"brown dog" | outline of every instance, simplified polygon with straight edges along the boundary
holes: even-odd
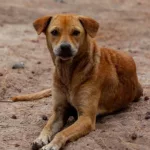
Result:
[[[90,18],[76,15],[56,15],[52,16],[42,17],[34,22],[34,26],[38,34],[44,32],[47,39],[47,44],[51,54],[55,68],[55,72],[53,76],[53,84],[52,95],[54,102],[53,113],[40,135],[33,143],[33,149],[52,150],[58,150],[68,141],[73,141],[95,129],[96,115],[108,114],[121,109],[127,106],[131,102],[138,99],[142,94],[142,89],[138,81],[136,73],[136,67],[133,59],[125,53],[121,51],[117,51],[105,48],[99,48],[93,38],[94,38],[100,25],[94,20]],[[36,99],[50,95],[50,90],[46,90],[39,93],[12,98],[14,101]],[[61,131],[69,116],[75,114],[74,112],[77,112],[78,119],[75,123]]]

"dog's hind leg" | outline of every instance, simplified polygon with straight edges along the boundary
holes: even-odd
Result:
[[[11,100],[15,102],[18,101],[26,101],[37,100],[42,98],[51,96],[51,89],[48,89],[35,93],[23,95],[12,97]]]

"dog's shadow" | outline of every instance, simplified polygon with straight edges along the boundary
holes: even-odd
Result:
[[[96,120],[96,126],[97,130],[99,128],[101,128],[102,124],[105,124],[105,122],[110,120],[114,118],[115,117],[116,117],[121,114],[128,112],[128,111],[130,108],[131,107],[128,107],[121,109],[112,113],[103,115],[97,115]]]
[[[96,118],[96,126],[97,130],[99,127],[100,129],[102,124],[105,124],[106,121],[108,121],[118,115],[123,113],[128,112],[129,108],[130,107],[125,107],[127,108],[124,108],[120,110],[114,112],[110,114],[101,115],[97,115]],[[78,117],[70,116],[64,128],[66,128],[73,124],[73,122],[74,124],[77,119],[77,118]]]

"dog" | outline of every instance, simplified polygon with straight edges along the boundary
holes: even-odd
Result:
[[[105,48],[99,48],[94,39],[99,28],[99,23],[90,17],[68,14],[58,14],[60,15],[47,16],[37,19],[33,24],[34,27],[38,34],[44,33],[46,36],[47,44],[55,67],[55,71],[53,75],[52,97],[53,99],[53,113],[37,139],[33,143],[32,149],[35,150],[39,149],[44,150],[58,150],[65,145],[66,142],[75,140],[87,134],[95,129],[96,119],[96,115],[103,115],[112,113],[128,106],[133,101],[137,101],[142,96],[143,90],[138,80],[136,72],[136,66],[134,61],[131,56],[124,52]],[[51,89],[48,89],[41,92],[33,94],[14,97],[12,99],[13,101],[37,99],[51,95]],[[77,120],[67,128],[63,129],[70,115],[77,116]]]

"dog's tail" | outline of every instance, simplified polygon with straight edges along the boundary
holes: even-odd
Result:
[[[18,101],[26,101],[37,100],[42,98],[51,96],[52,94],[51,93],[51,89],[47,89],[36,93],[23,95],[12,97],[11,100],[15,102]]]

